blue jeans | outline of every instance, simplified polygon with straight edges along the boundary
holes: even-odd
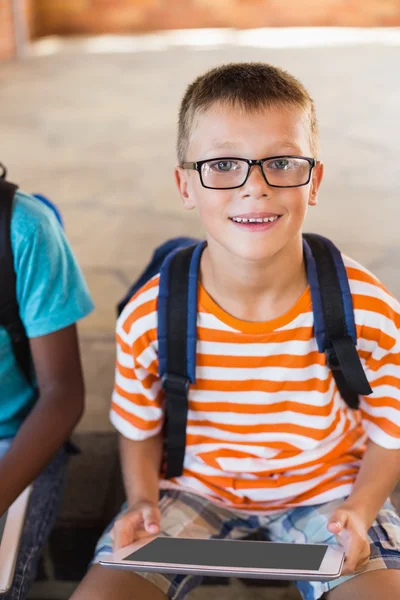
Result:
[[[1,600],[24,600],[35,577],[39,560],[47,539],[55,522],[61,499],[68,454],[65,448],[61,448],[54,458],[36,479],[34,482],[26,514],[20,546],[17,559],[13,582],[11,588],[4,594],[0,594]],[[0,439],[0,459],[6,453],[12,442],[12,438]]]

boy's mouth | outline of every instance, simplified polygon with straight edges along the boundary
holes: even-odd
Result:
[[[248,213],[230,217],[228,218],[234,223],[240,227],[250,231],[260,231],[264,230],[269,229],[274,226],[279,219],[282,215],[274,213]]]

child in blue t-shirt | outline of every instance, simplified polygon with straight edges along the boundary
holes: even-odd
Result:
[[[20,314],[29,341],[33,365],[35,385],[30,385],[23,375],[16,361],[9,336],[4,327],[0,327],[0,513],[1,516],[25,488],[34,483],[26,516],[12,587],[3,597],[8,600],[24,599],[35,576],[37,561],[55,519],[61,490],[67,453],[64,445],[82,414],[84,407],[84,385],[79,351],[76,322],[90,313],[93,306],[86,284],[61,226],[52,210],[32,196],[17,191],[14,198],[11,222],[11,241],[16,279],[16,291]]]

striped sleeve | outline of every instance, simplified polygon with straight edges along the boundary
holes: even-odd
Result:
[[[359,349],[360,355],[364,357],[366,373],[373,393],[368,396],[360,397],[360,406],[363,425],[365,431],[370,439],[377,444],[388,449],[400,449],[400,337],[399,333],[400,321],[400,304],[373,275],[354,261],[353,266],[348,269],[349,278],[351,283],[357,328]]]
[[[136,294],[122,312],[117,322],[116,331],[116,358],[115,377],[110,414],[110,420],[117,430],[126,437],[133,440],[144,440],[157,434],[162,428],[164,415],[163,398],[163,392],[158,374],[157,345],[157,301],[158,287],[157,282],[153,279]]]

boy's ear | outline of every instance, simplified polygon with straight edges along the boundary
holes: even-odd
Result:
[[[193,195],[190,190],[189,172],[185,169],[178,165],[175,169],[175,177],[176,183],[184,205],[186,209],[191,210],[195,208],[196,204],[193,199]]]
[[[317,196],[318,192],[323,176],[324,170],[324,166],[322,162],[318,161],[315,166],[313,170],[309,200],[308,204],[311,206],[316,206],[318,201]]]

